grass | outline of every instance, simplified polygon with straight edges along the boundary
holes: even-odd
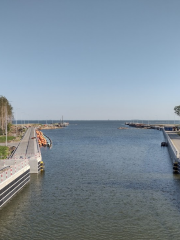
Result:
[[[9,148],[5,146],[0,146],[0,159],[6,159],[9,154]]]
[[[5,143],[6,141],[6,136],[0,136],[0,143]],[[15,137],[13,136],[7,136],[7,141],[11,141],[15,139]]]

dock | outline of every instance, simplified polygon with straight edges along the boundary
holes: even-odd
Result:
[[[35,129],[34,127],[30,127],[26,132],[23,138],[17,147],[13,154],[10,158],[13,159],[17,160],[18,159],[26,159],[29,161],[30,169],[30,173],[37,173],[40,171],[42,158],[41,153],[37,139]]]
[[[169,132],[171,131],[167,132],[168,134],[168,135],[175,146],[179,153],[180,153],[180,135],[177,134],[177,132]]]
[[[170,156],[171,159],[173,164],[173,173],[178,174],[180,174],[180,136],[176,133],[178,132],[168,131],[163,130],[164,135],[165,139],[168,144],[168,149]]]
[[[40,150],[36,134],[34,126],[27,129],[27,130],[21,141],[19,143],[16,149],[8,159],[0,160],[0,208],[8,201],[30,181],[30,173],[39,173],[43,169],[44,165],[42,161],[41,151]]]
[[[173,173],[178,174],[180,174],[180,135],[177,134],[180,133],[180,127],[174,124],[148,124],[138,123],[126,122],[125,125],[129,125],[131,127],[149,129],[153,129],[160,130],[162,131],[164,136],[165,142],[161,143],[161,146],[167,146],[170,157],[172,161],[173,169]]]

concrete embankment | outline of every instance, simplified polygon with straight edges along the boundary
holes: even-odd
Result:
[[[169,154],[173,164],[173,172],[176,173],[180,174],[180,136],[176,133],[178,132],[166,131],[163,129],[163,133],[166,141],[168,144],[168,148]]]
[[[172,161],[173,167],[173,172],[175,173],[179,173],[180,175],[180,137],[178,134],[179,131],[176,131],[180,128],[179,127],[173,124],[169,125],[170,124],[151,125],[147,125],[138,123],[126,123],[126,125],[128,125],[132,127],[149,129],[153,129],[162,130],[165,140],[165,145],[160,145],[163,146],[167,146],[170,157]],[[167,131],[167,129],[171,129],[171,131]]]
[[[39,173],[42,169],[44,165],[43,165],[41,153],[37,139],[35,129],[34,127],[30,127],[26,132],[24,136],[18,145],[16,149],[10,157],[9,159],[0,160],[0,207],[4,205],[8,200],[10,200],[13,195],[17,193],[20,189],[28,183],[30,179],[30,173]]]
[[[28,161],[29,160],[11,160],[7,159],[5,160],[1,160],[0,163],[0,207],[2,206],[16,194],[24,186],[29,182],[30,178],[30,167]]]
[[[167,147],[168,145],[168,150],[173,163],[177,162],[178,160],[179,162],[179,152],[178,148],[180,144],[180,138],[176,132],[172,132],[166,131],[163,128],[164,139],[165,137],[165,139],[168,144]]]
[[[126,122],[125,125],[129,125],[131,127],[142,128],[149,129],[153,129],[162,130],[162,128],[168,128],[166,129],[170,128],[171,130],[172,131],[176,129],[177,130],[180,128],[175,124],[150,124],[138,123]]]
[[[30,167],[30,173],[38,173],[40,170],[40,163],[42,160],[41,152],[39,147],[36,135],[35,129],[36,128],[32,127],[28,129],[23,138],[19,144],[16,150],[11,157],[13,159],[28,159]]]

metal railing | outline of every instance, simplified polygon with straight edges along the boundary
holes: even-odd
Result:
[[[27,141],[27,145],[25,149],[20,153],[17,154],[17,149],[20,145],[21,141],[18,146],[11,156],[10,155],[10,159],[17,159],[15,160],[22,159],[29,159],[35,157],[41,157],[41,153],[38,142],[37,137],[35,130],[35,128],[32,128],[27,130],[30,131],[29,134]],[[31,144],[31,146],[33,150],[34,151],[28,151],[28,150],[30,146]],[[37,142],[32,142],[31,138],[33,137],[34,139],[35,137],[34,141],[35,141]],[[32,144],[35,144],[33,148]]]
[[[22,169],[26,166],[29,166],[29,162],[27,158],[26,160],[19,162],[21,161],[16,162],[14,165],[8,166],[4,166],[4,167],[0,169],[0,184],[4,181],[12,176]],[[6,161],[5,159],[4,161]]]
[[[21,143],[25,137],[26,133],[27,134],[28,128],[22,137],[19,143],[16,148],[8,158],[11,159],[12,158],[16,158],[14,157],[16,154],[16,152]]]

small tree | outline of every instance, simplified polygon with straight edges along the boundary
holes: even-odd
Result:
[[[3,97],[5,96],[0,96],[0,127],[3,133],[4,131],[5,133],[6,122],[11,123],[13,118],[13,113],[12,111],[13,109],[11,105],[7,99],[8,98]]]
[[[180,104],[179,106],[175,106],[174,109],[175,113],[179,116],[180,116]]]

